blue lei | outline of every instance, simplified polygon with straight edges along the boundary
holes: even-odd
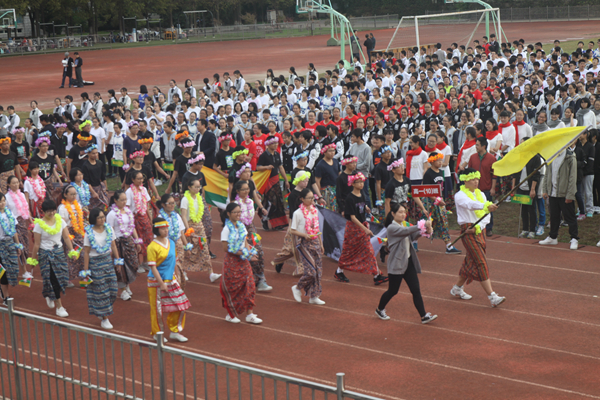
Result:
[[[95,250],[100,254],[104,254],[108,252],[111,248],[111,243],[113,239],[113,233],[112,229],[108,223],[104,223],[104,227],[107,233],[106,241],[104,246],[100,247],[96,241],[95,234],[93,230],[93,226],[89,225],[84,228],[86,233],[87,233],[91,248]]]
[[[239,257],[244,260],[249,260],[252,256],[257,253],[256,249],[248,250],[245,246],[247,234],[247,230],[241,221],[238,221],[234,227],[233,223],[228,219],[226,219],[225,224],[229,230],[228,245],[228,252],[235,254],[241,250],[243,254]]]
[[[171,212],[170,218],[167,214],[162,208],[159,212],[160,216],[169,222],[169,238],[175,242],[178,240],[179,236],[180,229],[178,220],[176,212]]]
[[[82,207],[86,207],[89,206],[90,202],[91,195],[90,191],[89,186],[86,182],[82,180],[82,187],[74,183],[72,185],[76,190],[79,197],[80,203]]]
[[[0,225],[4,231],[5,235],[12,238],[16,233],[16,221],[12,213],[8,207],[5,207],[3,212],[5,213],[8,220],[8,223],[4,220],[5,219],[0,217]]]

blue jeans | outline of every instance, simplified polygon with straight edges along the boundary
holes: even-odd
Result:
[[[362,193],[366,201],[368,207],[371,208],[371,200],[369,186],[369,180],[365,181],[362,191]]]
[[[542,198],[537,198],[537,203],[539,214],[538,222],[538,226],[545,226],[546,222],[545,200],[542,196]]]
[[[67,76],[66,72],[64,70],[63,73],[61,86],[64,86],[65,80],[65,79]],[[69,80],[69,87],[71,87],[72,83],[72,76],[68,76]]]

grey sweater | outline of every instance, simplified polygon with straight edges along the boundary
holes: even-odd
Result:
[[[365,177],[369,177],[370,170],[372,157],[371,148],[367,144],[363,142],[362,144],[354,144],[350,147],[349,151],[349,155],[356,156],[358,160],[357,167],[357,171],[363,173]]]

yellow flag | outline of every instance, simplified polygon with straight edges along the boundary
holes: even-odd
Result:
[[[494,174],[498,176],[508,176],[522,171],[526,165],[536,154],[540,154],[543,158],[547,160],[568,144],[583,131],[586,127],[568,127],[564,128],[550,130],[537,135],[523,142],[513,149],[501,160],[493,164]]]

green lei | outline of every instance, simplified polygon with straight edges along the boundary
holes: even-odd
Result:
[[[45,232],[52,236],[60,232],[61,232],[62,224],[62,220],[61,216],[57,213],[55,215],[55,224],[54,228],[50,228],[48,225],[44,220],[39,218],[34,220],[34,222],[40,226]]]
[[[472,200],[477,201],[485,205],[482,210],[474,210],[475,216],[476,214],[477,219],[480,219],[490,212],[488,210],[489,205],[493,204],[492,202],[488,201],[483,193],[478,189],[473,192],[468,189],[467,190],[463,184],[460,190]],[[481,233],[481,226],[478,224],[474,226],[477,235]]]
[[[188,205],[189,209],[188,210],[190,219],[195,223],[200,223],[202,219],[204,212],[204,206],[203,201],[199,193],[196,194],[196,198],[198,206],[196,209],[194,206],[194,200],[188,189],[185,191],[185,197],[188,201]]]

